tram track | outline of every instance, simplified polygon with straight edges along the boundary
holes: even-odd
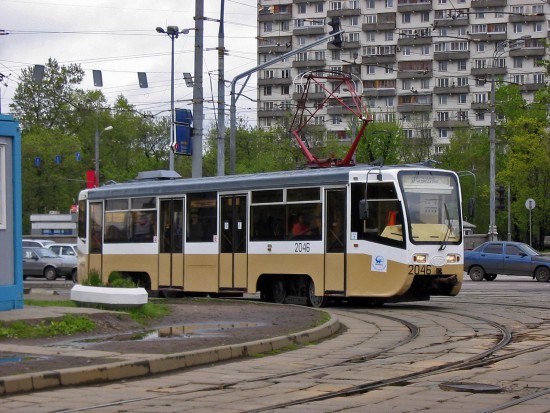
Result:
[[[402,348],[413,343],[421,335],[422,327],[412,322],[408,318],[414,318],[414,313],[408,317],[399,317],[380,313],[386,310],[374,311],[346,311],[346,317],[353,319],[378,318],[394,323],[398,323],[408,330],[408,334],[388,345],[373,351],[344,359],[332,363],[328,363],[305,369],[295,369],[282,374],[278,373],[232,382],[222,383],[212,386],[207,386],[191,391],[172,392],[165,394],[120,400],[108,406],[120,406],[140,402],[159,400],[165,400],[186,394],[239,390],[253,383],[265,382],[267,386],[280,383],[289,378],[295,378],[316,372],[326,372],[338,369],[345,369],[352,365],[356,368],[358,364],[364,364],[370,361],[383,360],[390,363],[392,355],[399,355]],[[423,369],[410,373],[397,375],[380,380],[375,380],[314,396],[300,398],[281,403],[271,404],[258,408],[243,411],[250,413],[269,411],[324,401],[336,398],[354,396],[387,386],[402,386],[411,381],[455,370],[466,369],[490,364],[508,358],[515,357],[513,353],[497,358],[490,357],[502,349],[512,341],[512,332],[504,325],[480,316],[465,315],[456,312],[437,309],[438,314],[452,315],[457,318],[466,317],[476,323],[483,323],[494,331],[492,337],[495,341],[493,345],[481,352],[465,359]],[[103,404],[76,409],[59,411],[58,413],[64,413],[104,409],[107,405]],[[530,350],[524,349],[524,353]]]

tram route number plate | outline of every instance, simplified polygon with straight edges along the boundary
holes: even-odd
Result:
[[[432,272],[431,265],[409,265],[409,270],[408,274],[411,275],[430,275]]]

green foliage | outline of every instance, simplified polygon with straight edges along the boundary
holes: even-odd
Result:
[[[47,320],[41,321],[37,324],[32,324],[25,321],[19,321],[8,324],[0,323],[0,338],[15,338],[22,339],[27,338],[50,337],[64,335],[70,335],[82,332],[94,331],[96,324],[86,316],[65,315],[61,320]]]
[[[111,272],[111,273],[108,278],[108,282],[107,286],[117,288],[115,287],[122,288],[136,288],[136,284],[129,279],[125,277],[124,277],[118,272]]]
[[[383,160],[385,165],[401,163],[402,130],[399,124],[395,122],[370,122],[367,126],[364,134],[358,146],[356,157],[358,163],[371,163],[375,161]]]
[[[89,272],[88,277],[82,281],[82,285],[91,286],[103,286],[103,281],[102,283],[101,275],[98,270],[92,268]]]
[[[70,300],[39,300],[25,299],[24,301],[25,305],[28,305],[44,307],[77,307],[77,305],[74,301]]]
[[[164,317],[170,313],[170,308],[167,304],[151,303],[150,302],[141,306],[127,310],[133,320],[142,324],[147,322],[150,320]]]

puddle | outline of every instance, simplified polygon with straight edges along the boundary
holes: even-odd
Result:
[[[25,358],[21,357],[15,356],[10,356],[4,357],[0,357],[0,364],[17,363],[21,362]]]
[[[121,334],[113,336],[105,336],[89,338],[72,342],[71,345],[81,345],[102,343],[111,342],[136,341],[147,341],[169,339],[181,339],[218,336],[223,336],[225,332],[233,329],[250,328],[258,327],[264,325],[261,323],[235,323],[230,322],[226,323],[192,324],[188,325],[160,327],[160,328],[136,332]]]

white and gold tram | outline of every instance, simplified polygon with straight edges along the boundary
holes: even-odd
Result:
[[[433,295],[456,295],[461,287],[463,275],[463,240],[460,190],[457,175],[453,172],[413,165],[379,167],[359,166],[191,179],[169,178],[169,171],[140,173],[136,180],[82,191],[79,196],[78,277],[83,280],[93,271],[99,272],[105,282],[111,272],[119,272],[153,292],[208,293],[212,295],[255,293],[260,292],[262,299],[278,303],[301,302],[320,307],[330,298],[367,298],[375,302],[429,299]]]

